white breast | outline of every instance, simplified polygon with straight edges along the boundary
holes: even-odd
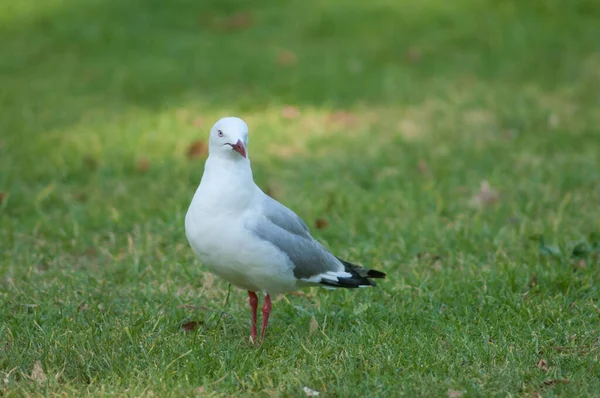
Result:
[[[293,274],[293,266],[287,256],[268,243],[261,240],[251,233],[251,227],[258,214],[251,209],[260,208],[256,205],[262,193],[252,182],[252,187],[240,187],[232,183],[206,184],[204,178],[194,197],[185,218],[185,225],[187,238],[197,257],[210,271],[236,286],[247,290],[267,292],[273,294],[296,290],[296,279]]]

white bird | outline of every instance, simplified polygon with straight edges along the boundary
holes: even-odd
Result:
[[[360,267],[340,259],[333,255],[312,237],[305,223],[292,211],[264,193],[254,182],[248,154],[248,127],[244,121],[235,117],[226,117],[216,122],[210,131],[209,144],[209,154],[200,184],[195,193],[185,218],[185,227],[188,240],[198,259],[213,273],[237,287],[247,290],[252,313],[251,338],[254,343],[257,337],[256,327],[258,299],[256,292],[263,292],[265,296],[262,322],[261,339],[265,334],[271,309],[271,295],[294,291],[304,287],[319,285],[330,288],[352,288],[376,286],[369,278],[385,278],[385,273]]]

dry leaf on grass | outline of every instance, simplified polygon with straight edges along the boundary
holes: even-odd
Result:
[[[294,52],[287,50],[283,50],[278,54],[277,59],[277,63],[282,66],[292,66],[296,64],[297,62],[297,56]]]
[[[320,393],[317,391],[305,386],[304,388],[303,386],[303,390],[307,397],[308,396],[318,396]]]
[[[31,378],[40,384],[43,384],[47,379],[47,377],[44,371],[42,366],[41,361],[37,360],[34,364],[31,374]]]
[[[234,14],[221,22],[221,28],[228,31],[234,30],[238,30],[247,28],[251,27],[254,23],[254,19],[253,15],[247,12],[241,12]]]
[[[139,172],[147,172],[149,169],[149,162],[147,158],[142,158],[138,160],[137,168]]]
[[[323,218],[319,218],[315,220],[315,227],[318,229],[322,229],[326,228],[329,224],[327,220]]]
[[[317,331],[319,327],[319,326],[318,322],[314,316],[311,318],[310,325],[310,332],[311,334]]]
[[[7,195],[5,194],[7,193],[1,192],[0,193],[0,205],[3,202]]]
[[[406,58],[408,62],[413,64],[419,62],[422,56],[422,52],[419,48],[415,47],[410,47],[406,54]]]
[[[199,327],[203,322],[201,321],[197,321],[193,320],[191,321],[186,322],[182,324],[181,325],[181,329],[186,332],[193,331]]]
[[[343,127],[349,127],[354,126],[357,122],[357,117],[352,113],[348,111],[343,110],[341,111],[337,111],[329,115],[327,119],[330,123],[342,126]]]
[[[498,201],[499,195],[490,185],[485,179],[481,184],[479,192],[472,197],[470,201],[471,206],[478,208],[481,208],[493,205]]]
[[[447,394],[448,396],[448,398],[458,398],[464,395],[465,394],[461,391],[455,390],[448,390]]]
[[[300,116],[300,112],[298,108],[294,106],[288,105],[287,105],[282,108],[281,112],[281,116],[286,119],[294,119]]]
[[[197,141],[192,142],[189,146],[187,150],[187,155],[188,159],[191,159],[201,157],[207,155],[208,151],[208,150],[207,146],[205,142],[201,140],[197,140]]]
[[[549,369],[548,365],[546,360],[542,358],[542,359],[539,360],[536,365],[537,368],[542,370],[544,371],[548,371]]]

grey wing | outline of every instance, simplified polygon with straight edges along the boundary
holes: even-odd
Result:
[[[293,272],[295,277],[305,282],[325,285],[327,287],[353,288],[376,285],[368,278],[382,278],[386,275],[379,271],[367,269],[347,262],[336,257],[328,251],[317,241],[311,236],[307,226],[295,213],[275,200],[265,195],[262,205],[262,214],[252,228],[252,233],[257,237],[270,243],[287,256],[294,266]]]
[[[264,195],[263,208],[264,216],[272,223],[290,233],[292,233],[305,238],[313,239],[307,226],[304,222],[298,215],[288,208],[269,196]]]
[[[351,276],[344,271],[344,265],[311,236],[308,228],[301,218],[292,211],[275,200],[265,195],[262,210],[262,215],[254,226],[252,232],[259,238],[271,243],[286,255],[294,265],[294,276],[299,279],[312,279],[321,275],[334,274],[339,274],[340,278]],[[317,279],[311,281],[319,283]],[[331,275],[331,279],[336,277]]]

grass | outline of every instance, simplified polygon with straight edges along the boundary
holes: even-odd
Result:
[[[229,395],[304,396],[303,386],[330,396],[594,396],[600,389],[600,235],[600,133],[600,9],[594,1],[442,0],[415,1],[257,1],[57,0],[0,1],[0,324],[0,396],[138,396]],[[330,292],[316,289],[276,300],[267,341],[257,350],[248,346],[249,318],[245,292],[234,289],[225,308],[228,285],[203,271],[186,242],[182,219],[202,174],[204,156],[186,156],[193,141],[205,139],[212,122],[230,113],[245,118],[250,126],[250,154],[257,183],[306,219],[315,236],[338,255],[389,273],[377,289]],[[314,228],[316,219],[326,220],[326,228]]]

